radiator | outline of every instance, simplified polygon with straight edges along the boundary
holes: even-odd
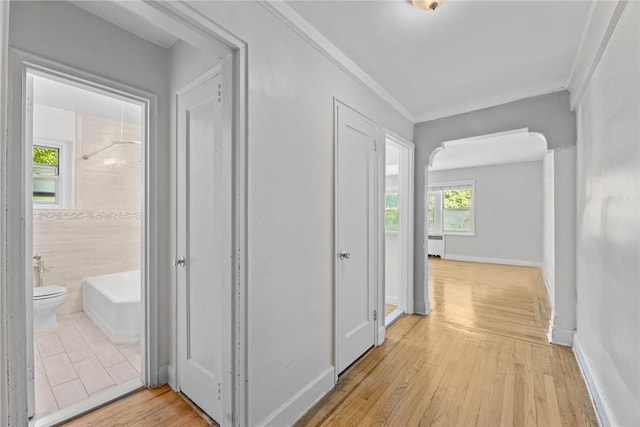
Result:
[[[443,235],[429,235],[428,238],[427,250],[428,255],[434,255],[442,257],[444,256],[445,250],[444,242],[445,242]]]

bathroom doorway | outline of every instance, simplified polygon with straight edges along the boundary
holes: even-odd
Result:
[[[29,414],[41,425],[52,424],[143,386],[144,382],[144,284],[146,255],[145,210],[145,154],[148,105],[145,100],[39,68],[27,68],[25,75],[25,111],[24,134],[27,176],[25,180],[26,204],[25,260],[33,260],[33,265],[26,265],[27,360],[32,368],[28,370]]]

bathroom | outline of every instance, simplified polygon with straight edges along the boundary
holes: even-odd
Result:
[[[31,92],[31,107],[33,152],[32,179],[33,202],[32,217],[34,364],[35,415],[37,419],[77,406],[97,395],[117,392],[119,388],[141,385],[142,355],[140,336],[142,329],[140,272],[143,249],[141,210],[143,198],[143,153],[145,105],[125,97],[39,71],[29,71],[27,93]]]

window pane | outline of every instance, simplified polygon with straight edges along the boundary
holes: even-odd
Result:
[[[399,205],[399,194],[396,192],[387,192],[385,195],[385,208],[388,209],[398,209]]]
[[[32,171],[33,171],[33,175],[42,176],[57,176],[58,174],[58,168],[56,167],[44,166],[33,166]]]
[[[463,190],[448,190],[444,191],[444,209],[471,209],[471,189],[465,189]]]
[[[443,210],[443,229],[446,231],[471,231],[470,226],[470,222],[471,214],[470,210]]]
[[[38,146],[33,146],[33,163],[46,165],[57,166],[58,164],[58,149]]]
[[[398,231],[399,227],[399,215],[397,209],[386,209],[385,212],[385,229],[388,231]]]
[[[433,231],[434,229],[434,214],[435,196],[435,192],[428,192],[427,201],[427,207],[428,227],[428,231]]]
[[[57,185],[57,180],[54,178],[43,178],[37,177],[33,179],[33,201],[40,203],[56,203]]]

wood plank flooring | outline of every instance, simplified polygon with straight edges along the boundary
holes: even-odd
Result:
[[[428,316],[405,316],[388,329],[385,343],[371,352],[343,376],[337,387],[298,422],[296,426],[459,426],[463,427],[532,426],[597,426],[597,421],[571,349],[548,344],[546,337],[549,308],[543,283],[538,270],[533,268],[468,263],[431,259],[429,264],[432,294],[432,313]],[[182,398],[166,387],[142,391],[67,424],[73,426],[190,426],[209,425]]]
[[[539,270],[534,268],[468,263],[431,259],[429,264],[432,294],[432,312],[428,317],[405,316],[388,329],[385,343],[372,351],[351,370],[346,373],[337,387],[298,422],[296,426],[488,426],[597,426],[595,415],[571,349],[548,344],[546,336],[550,309]]]
[[[125,398],[63,425],[65,426],[82,427],[86,426],[99,427],[111,427],[184,426],[207,426],[218,425],[207,421],[184,399],[167,385],[153,389],[146,389]]]

